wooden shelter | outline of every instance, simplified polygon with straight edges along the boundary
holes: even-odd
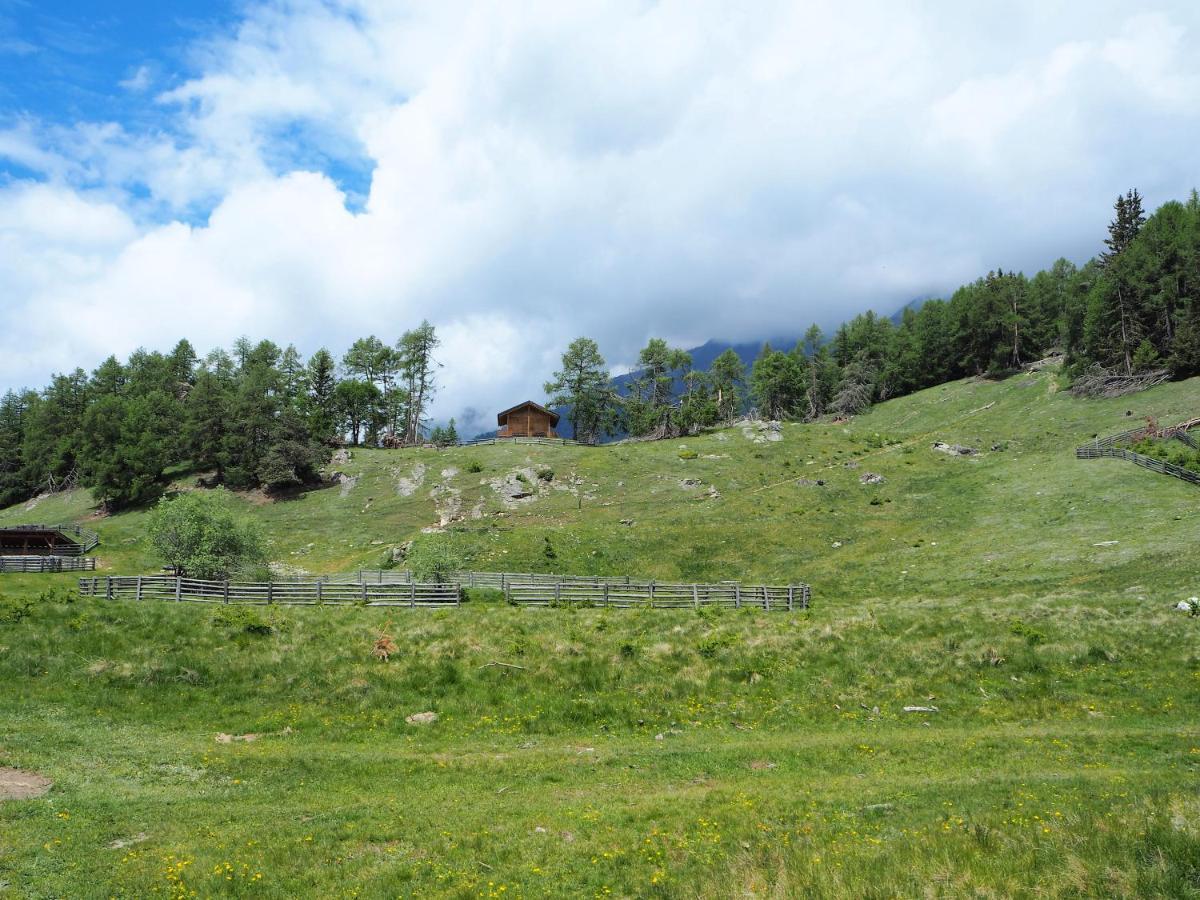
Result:
[[[534,437],[557,438],[554,429],[560,418],[558,414],[532,401],[525,401],[498,414],[497,438]]]
[[[79,556],[96,546],[99,538],[94,532],[75,525],[14,525],[0,527],[0,556]]]

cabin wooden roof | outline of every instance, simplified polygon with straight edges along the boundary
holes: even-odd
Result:
[[[498,425],[504,425],[508,416],[512,413],[525,408],[531,408],[548,416],[552,427],[559,421],[560,415],[532,401],[525,401],[498,413],[497,417]]]

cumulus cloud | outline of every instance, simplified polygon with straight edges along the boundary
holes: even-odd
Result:
[[[363,333],[390,338],[428,317],[444,335],[440,417],[536,398],[564,343],[580,333],[596,337],[615,366],[628,364],[648,335],[684,343],[799,333],[813,319],[828,326],[867,307],[889,312],[916,296],[943,291],[992,267],[1034,269],[1063,254],[1082,259],[1096,250],[1114,194],[1136,184],[1153,202],[1181,196],[1197,178],[1191,149],[1200,135],[1198,13],[1190,3],[1140,10],[1100,3],[1086,16],[1029,2],[995,13],[884,3],[664,3],[404,4],[371,0],[279,0],[247,8],[238,24],[192,47],[193,75],[145,101],[161,114],[153,130],[108,121],[53,125],[25,118],[0,131],[0,154],[39,174],[0,188],[0,312],[0,386],[44,382],[50,371],[188,337],[203,348],[246,334],[339,351]],[[138,69],[124,86],[148,92],[155,79]]]

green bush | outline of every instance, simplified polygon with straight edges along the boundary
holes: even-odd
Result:
[[[466,472],[475,474],[476,473],[481,473],[485,467],[477,460],[470,460],[465,467]]]
[[[422,583],[430,583],[445,584],[453,581],[455,575],[467,568],[465,559],[445,536],[435,535],[423,535],[415,540],[406,560],[415,581]]]
[[[264,619],[255,608],[247,606],[230,605],[228,606],[219,606],[214,612],[211,618],[212,624],[216,627],[236,632],[240,632],[257,636],[268,636],[276,631],[275,624]]]
[[[738,641],[733,633],[717,634],[706,635],[700,642],[697,649],[701,656],[708,659],[715,657],[722,650],[732,646]]]
[[[688,460],[697,459],[699,455],[697,451],[689,449],[679,450],[678,455],[681,460]]]
[[[265,545],[258,526],[235,514],[229,494],[223,488],[209,492],[196,491],[161,500],[150,513],[148,529],[152,543],[167,564],[174,567],[182,575],[204,579],[226,579],[236,572],[262,565],[266,559]]]
[[[16,624],[29,616],[32,612],[34,605],[32,601],[28,599],[0,596],[0,625],[7,624]]]
[[[536,474],[538,479],[547,483],[553,481],[554,473],[553,469],[548,467],[544,467],[537,470]]]
[[[1014,636],[1023,637],[1030,646],[1036,646],[1046,641],[1046,636],[1044,632],[1018,619],[1013,619],[1010,623],[1010,631]]]

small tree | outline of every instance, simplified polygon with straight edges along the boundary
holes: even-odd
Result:
[[[180,574],[199,578],[224,579],[240,569],[262,564],[266,558],[263,540],[258,530],[235,514],[230,497],[223,488],[209,492],[190,492],[174,498],[162,498],[149,515],[149,532],[152,543],[164,560]]]
[[[417,538],[405,559],[415,582],[443,584],[453,581],[455,575],[463,570],[465,563],[463,556],[443,536],[430,535]]]

